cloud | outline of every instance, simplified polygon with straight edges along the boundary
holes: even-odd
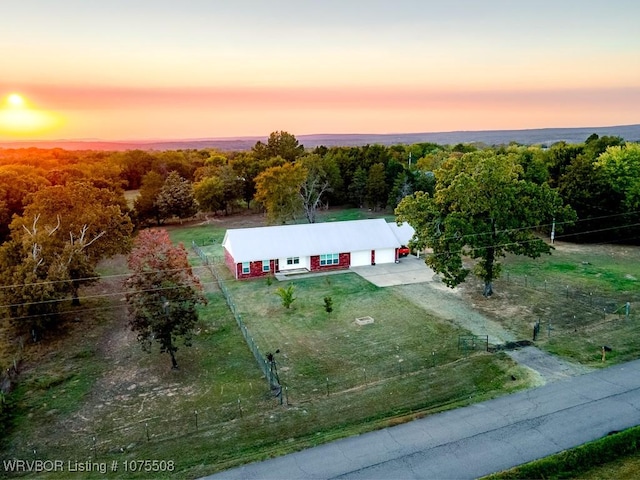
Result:
[[[620,88],[475,90],[449,90],[399,86],[343,87],[238,87],[228,86],[206,87],[166,87],[66,86],[26,85],[19,90],[47,108],[55,110],[93,110],[184,109],[223,109],[236,108],[244,110],[285,109],[372,109],[439,109],[461,110],[495,108],[505,109],[516,108],[530,108],[538,110],[542,108],[611,108],[615,106],[638,109],[640,105],[640,87]]]

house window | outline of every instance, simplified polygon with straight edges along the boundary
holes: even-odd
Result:
[[[287,265],[298,265],[299,263],[299,257],[291,257],[287,258]]]
[[[249,274],[250,272],[250,262],[242,262],[242,273],[245,274]]]
[[[265,272],[269,272],[270,270],[270,261],[268,260],[263,260],[262,263],[262,271]]]
[[[320,255],[320,265],[322,266],[335,265],[339,264],[339,254],[335,253],[333,254],[326,254]]]

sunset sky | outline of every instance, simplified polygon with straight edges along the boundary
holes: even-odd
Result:
[[[640,3],[636,0],[441,0],[320,0],[111,0],[107,2],[82,0],[24,0],[0,2],[0,139],[74,139],[137,140],[267,135],[274,130],[285,130],[296,135],[319,133],[395,133],[620,125],[640,123]]]

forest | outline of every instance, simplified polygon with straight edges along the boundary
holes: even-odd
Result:
[[[548,188],[576,213],[564,222],[558,219],[558,236],[568,241],[638,244],[640,236],[640,145],[615,137],[591,135],[581,144],[558,143],[548,147],[511,144],[496,146],[477,144],[440,145],[432,143],[385,146],[375,144],[356,147],[317,147],[309,151],[289,132],[274,131],[265,142],[258,141],[250,151],[221,152],[210,149],[163,151],[70,151],[59,149],[0,149],[0,285],[0,303],[16,334],[37,337],[52,325],[61,300],[69,296],[78,302],[78,288],[96,281],[95,268],[99,261],[112,255],[129,251],[134,230],[194,216],[223,216],[248,210],[265,212],[268,223],[315,222],[318,210],[341,205],[391,211],[417,191],[433,197],[436,187],[437,173],[452,169],[446,165],[463,164],[465,159],[480,155],[482,166],[494,162],[493,171],[509,162],[516,169],[514,181]],[[497,210],[510,211],[512,199],[496,206]],[[538,228],[548,232],[550,219]],[[494,176],[480,182],[500,183]],[[458,196],[473,195],[467,187]],[[523,191],[516,196],[531,195]]]
[[[493,171],[508,163],[516,169],[514,181],[547,188],[576,213],[558,220],[558,238],[575,242],[638,243],[640,236],[640,145],[615,137],[591,135],[582,144],[557,143],[548,147],[511,144],[496,146],[477,144],[440,145],[432,143],[386,146],[374,144],[357,147],[317,147],[309,151],[289,132],[273,132],[266,142],[258,141],[249,151],[221,152],[212,149],[160,151],[70,151],[59,149],[0,149],[0,297],[5,319],[12,319],[10,330],[36,338],[51,326],[62,299],[71,296],[77,304],[79,288],[96,281],[95,267],[101,259],[130,250],[132,236],[137,229],[196,216],[224,216],[248,210],[266,213],[267,223],[315,222],[318,210],[341,206],[393,211],[404,198],[410,199],[417,191],[429,197],[435,194],[438,174],[477,156],[483,166],[493,162]],[[512,200],[504,199],[495,208],[510,212]],[[551,218],[537,226],[548,233]],[[495,175],[479,181],[500,184]],[[461,197],[473,195],[467,187],[457,194]],[[531,195],[523,190],[516,196]]]
[[[56,336],[60,326],[73,318],[73,308],[81,303],[81,289],[98,282],[97,264],[117,254],[128,254],[131,274],[127,281],[130,324],[144,347],[159,341],[161,351],[169,353],[175,369],[175,336],[183,336],[186,342],[197,317],[195,305],[204,301],[197,278],[191,272],[184,247],[172,245],[166,233],[149,234],[147,227],[251,212],[264,214],[265,223],[315,222],[319,211],[335,207],[355,207],[373,211],[395,212],[398,221],[409,221],[418,232],[413,247],[432,247],[434,254],[428,261],[450,287],[461,283],[470,271],[462,267],[461,254],[478,260],[473,272],[485,280],[485,297],[492,294],[492,280],[499,275],[499,258],[506,252],[535,257],[551,248],[539,239],[540,233],[570,242],[638,244],[640,240],[640,144],[625,141],[622,137],[590,135],[582,144],[557,143],[550,146],[418,143],[414,144],[316,147],[308,150],[289,132],[277,131],[247,151],[221,152],[214,149],[99,151],[74,151],[36,148],[0,149],[0,367],[9,373],[12,355],[29,343],[46,343]],[[10,375],[0,385],[0,423],[9,418],[9,393],[14,380]]]

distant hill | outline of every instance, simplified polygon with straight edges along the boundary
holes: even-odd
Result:
[[[329,134],[295,135],[299,142],[307,148],[313,148],[323,145],[328,147],[337,146],[360,146],[370,144],[390,145],[429,142],[444,145],[454,145],[460,143],[482,143],[492,146],[514,142],[526,145],[550,145],[557,142],[578,143],[584,142],[593,132],[601,136],[619,136],[629,141],[640,141],[640,124],[622,126],[509,130],[466,131],[384,134]],[[266,142],[267,137],[249,137],[139,141],[64,140],[46,141],[28,141],[0,142],[0,148],[24,148],[28,147],[49,148],[61,148],[69,150],[100,150],[121,151],[134,149],[153,150],[199,149],[214,148],[224,151],[236,151],[249,150],[258,141]]]

